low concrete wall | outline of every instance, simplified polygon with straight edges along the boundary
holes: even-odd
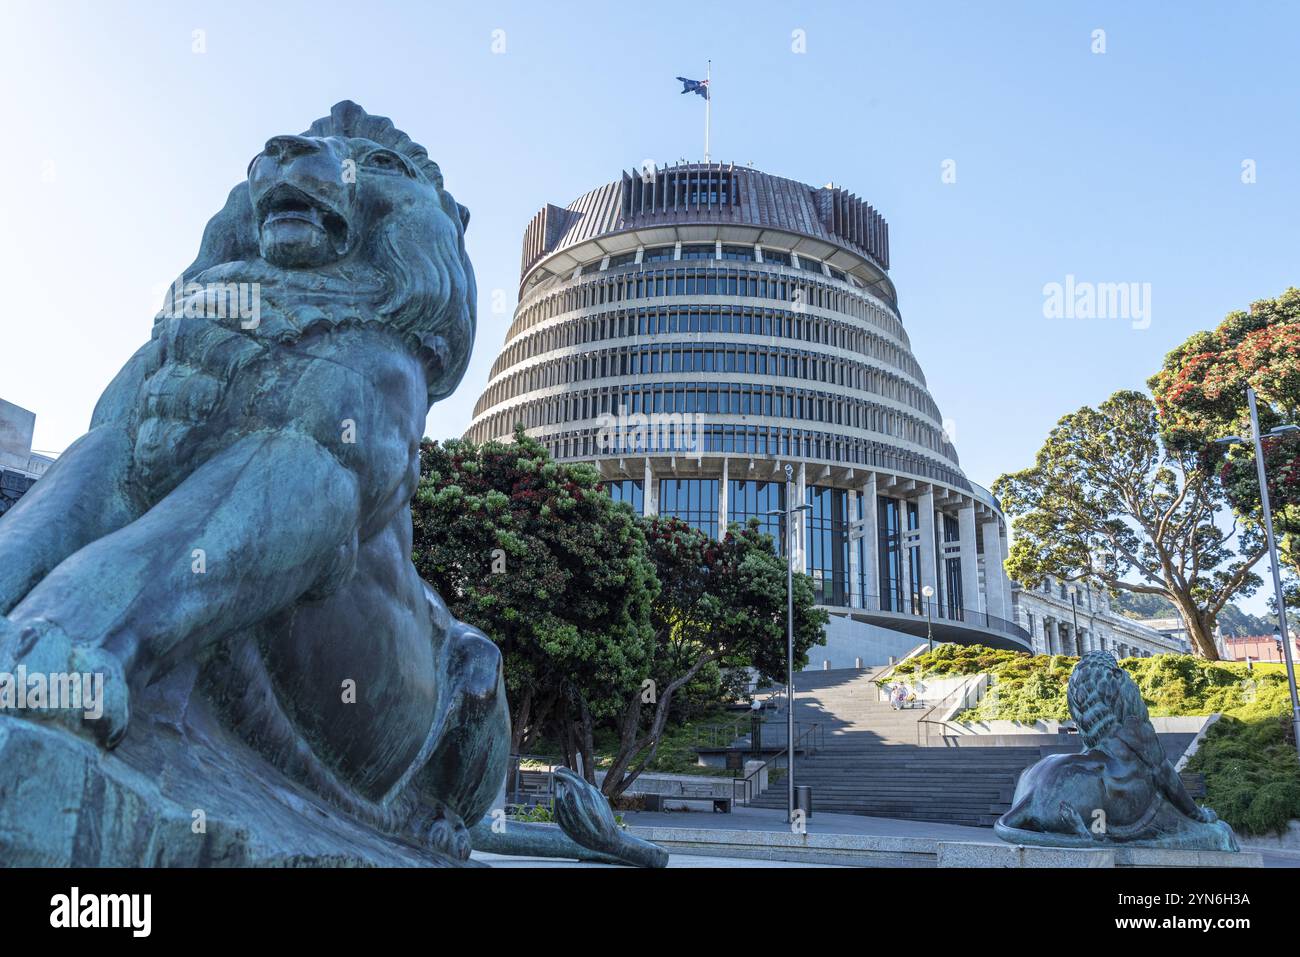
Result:
[[[1030,723],[1005,720],[996,720],[977,722],[964,722],[949,720],[948,724],[953,727],[954,732],[974,735],[1017,736],[1072,734],[1063,728],[1066,723],[1055,720],[1043,720]],[[1159,717],[1151,719],[1154,730],[1159,734],[1187,734],[1198,735],[1219,716],[1216,715],[1199,716]]]
[[[831,615],[825,630],[826,643],[809,649],[809,664],[805,670],[824,670],[828,661],[830,669],[854,668],[859,657],[865,667],[887,666],[891,657],[900,660],[911,652],[918,644],[917,637],[861,622],[857,622],[842,616]]]
[[[1157,868],[1237,868],[1262,866],[1262,855],[1253,851],[1230,852],[1117,846],[1094,848],[1067,848],[972,842],[938,842],[936,857],[938,867],[1010,868],[1103,868],[1126,867]]]
[[[1300,821],[1291,820],[1288,824],[1285,832],[1279,834],[1259,835],[1238,835],[1239,841],[1243,849],[1277,852],[1288,854],[1300,855]]]
[[[701,775],[691,775],[656,773],[643,773],[633,782],[625,793],[629,795],[651,794],[669,796],[678,796],[686,792],[694,797],[710,793],[719,798],[728,798],[732,797],[734,779],[730,777],[717,777]],[[595,776],[598,783],[602,783],[606,772],[598,771]]]
[[[933,838],[746,830],[633,826],[627,832],[663,847],[673,854],[881,867],[1261,867],[1261,854],[1251,851],[1236,853],[1132,847],[1073,849],[1010,845],[996,840],[985,842],[940,841]]]
[[[935,842],[925,838],[823,834],[796,834],[786,831],[770,831],[632,826],[627,829],[629,833],[664,847],[672,854],[778,861],[835,864],[846,866],[935,867]]]
[[[979,676],[962,675],[927,678],[923,677],[918,681],[907,675],[900,675],[895,678],[889,679],[885,688],[878,687],[879,700],[888,700],[887,686],[897,680],[914,690],[927,707],[937,704],[950,694]]]

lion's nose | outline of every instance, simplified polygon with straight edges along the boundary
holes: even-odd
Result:
[[[268,140],[265,146],[266,155],[287,161],[299,156],[318,152],[321,148],[319,141],[308,137],[292,135],[279,135]]]

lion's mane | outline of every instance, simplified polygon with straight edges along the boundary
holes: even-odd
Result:
[[[1106,651],[1092,651],[1084,654],[1069,677],[1067,696],[1070,710],[1076,721],[1080,735],[1086,747],[1093,748],[1111,736],[1132,717],[1144,722],[1149,722],[1147,707],[1136,684],[1111,653]]]
[[[455,245],[431,241],[399,220],[390,221],[367,236],[356,256],[364,265],[344,267],[344,275],[279,269],[260,259],[257,229],[246,181],[232,189],[225,205],[206,225],[197,259],[184,271],[180,284],[235,281],[260,282],[269,287],[273,310],[276,298],[291,301],[302,296],[311,304],[307,309],[286,308],[275,317],[284,326],[276,337],[282,340],[300,337],[319,324],[335,325],[379,321],[403,334],[421,357],[428,373],[430,404],[452,393],[466,370],[476,329],[476,288],[473,270],[463,242],[470,213],[445,189],[440,169],[427,152],[385,117],[371,115],[350,100],[335,104],[329,115],[313,122],[303,136],[365,138],[400,153],[411,161],[423,182],[433,185],[444,213],[454,226]],[[162,315],[177,306],[170,291]],[[277,287],[289,295],[276,297]]]

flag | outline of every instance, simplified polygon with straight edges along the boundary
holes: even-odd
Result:
[[[699,81],[679,76],[675,78],[682,82],[684,87],[680,94],[695,93],[709,100],[709,80]]]

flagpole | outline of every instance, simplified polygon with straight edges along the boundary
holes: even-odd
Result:
[[[704,161],[707,166],[710,160],[710,126],[711,96],[712,90],[710,81],[711,79],[711,60],[708,60],[706,70],[706,121],[704,155]]]

